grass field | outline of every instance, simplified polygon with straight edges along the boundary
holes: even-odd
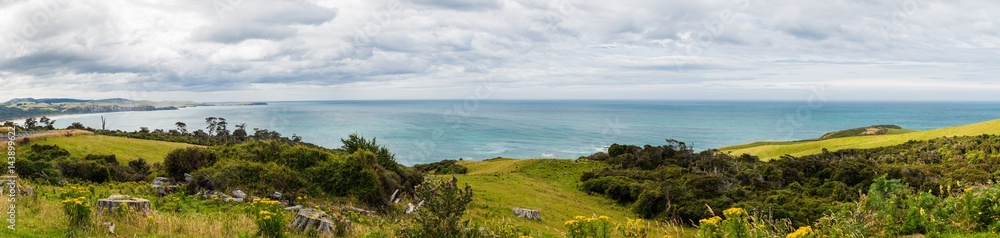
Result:
[[[487,161],[459,163],[469,168],[467,175],[457,175],[460,183],[467,183],[472,186],[474,193],[474,200],[468,211],[468,216],[474,220],[483,221],[511,221],[515,224],[539,232],[561,237],[565,231],[564,222],[575,216],[608,216],[618,223],[626,223],[626,218],[635,219],[636,215],[626,207],[617,204],[612,200],[598,196],[590,196],[576,188],[581,174],[592,169],[605,167],[604,164],[596,162],[579,162],[561,159],[533,159],[527,160],[500,159]],[[676,237],[688,237],[694,235],[694,230],[681,228],[665,224],[650,224],[651,237],[659,237],[663,235],[670,235]],[[533,221],[517,218],[512,213],[512,208],[521,208],[539,210],[544,219],[540,221]]]
[[[873,148],[901,144],[911,140],[926,140],[943,137],[958,136],[970,136],[986,134],[1000,134],[1000,120],[989,121],[966,125],[914,132],[902,131],[892,131],[888,134],[884,135],[861,136],[809,141],[783,142],[759,142],[719,148],[719,150],[737,155],[746,153],[757,156],[764,160],[774,159],[784,155],[801,156],[819,153],[825,148],[831,151],[852,148]]]
[[[120,163],[126,163],[130,160],[134,160],[138,158],[143,158],[150,164],[158,162],[162,162],[168,153],[176,149],[194,146],[189,144],[147,140],[136,139],[88,134],[76,134],[68,137],[63,133],[55,133],[42,136],[32,137],[27,144],[18,145],[20,150],[28,150],[32,144],[49,145],[56,145],[68,151],[73,156],[83,157],[89,154],[115,154]]]

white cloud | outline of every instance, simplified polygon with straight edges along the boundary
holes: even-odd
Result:
[[[497,98],[629,98],[652,99],[799,99],[802,85],[830,85],[848,100],[881,99],[925,99],[923,91],[937,91],[948,100],[1000,100],[984,92],[997,89],[991,78],[999,74],[1000,28],[994,14],[1000,11],[1000,2],[903,0],[877,1],[755,1],[751,0],[673,1],[636,0],[614,1],[574,0],[535,1],[517,0],[454,1],[450,0],[311,1],[307,0],[115,1],[22,0],[0,2],[0,56],[0,83],[5,97],[149,97],[144,99],[222,101],[256,100],[249,95],[264,96],[269,100],[410,98],[461,98],[486,80],[498,87]]]

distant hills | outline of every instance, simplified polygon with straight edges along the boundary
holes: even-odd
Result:
[[[176,110],[180,108],[202,106],[235,106],[266,105],[266,103],[255,102],[247,103],[234,103],[214,104],[186,101],[159,101],[132,100],[121,98],[116,98],[93,100],[88,100],[65,98],[44,98],[40,99],[30,98],[16,98],[0,104],[0,121],[23,118],[53,115],[68,114],[77,114],[136,111]]]

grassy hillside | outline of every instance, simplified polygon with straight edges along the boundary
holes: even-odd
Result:
[[[560,236],[565,232],[564,222],[580,215],[589,217],[605,215],[611,217],[614,222],[624,223],[628,217],[634,220],[637,216],[626,207],[617,204],[612,200],[598,196],[590,196],[576,188],[581,173],[606,166],[602,163],[555,159],[533,159],[529,160],[496,159],[482,162],[459,162],[469,169],[467,174],[458,176],[459,180],[472,186],[475,195],[467,215],[474,220],[498,222],[505,220],[513,221],[514,224],[544,233]],[[685,237],[694,235],[693,231],[662,224],[649,227],[656,238],[665,235]],[[543,221],[533,221],[517,218],[512,213],[511,208],[522,208],[540,210]]]
[[[68,137],[63,134],[53,134],[46,136],[34,137],[26,144],[19,145],[24,150],[28,150],[32,144],[52,145],[56,145],[68,151],[73,156],[85,156],[89,154],[115,154],[121,163],[125,163],[130,160],[141,158],[145,159],[150,164],[158,162],[162,162],[168,153],[176,149],[194,146],[189,144],[147,140],[136,139],[88,134],[78,134]]]
[[[783,142],[757,142],[741,145],[720,148],[719,150],[737,155],[745,153],[758,156],[764,160],[776,158],[786,154],[798,156],[820,153],[825,148],[831,151],[852,148],[873,148],[901,144],[911,140],[926,140],[949,136],[969,136],[987,134],[1000,134],[1000,120],[992,120],[984,122],[960,126],[950,127],[924,131],[904,133],[903,131],[892,131],[885,135],[860,136],[811,141]]]

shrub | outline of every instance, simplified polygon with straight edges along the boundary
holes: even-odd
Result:
[[[87,196],[93,193],[81,187],[72,186],[65,192],[61,193],[59,197],[63,199],[61,202],[64,214],[68,217],[69,229],[71,235],[90,226],[90,216],[92,212],[91,206],[88,200]]]
[[[327,161],[306,170],[304,174],[305,178],[312,184],[313,189],[334,196],[352,196],[370,205],[379,205],[385,203],[381,198],[379,191],[381,181],[375,169],[375,155],[369,151],[362,150],[349,155],[343,160],[337,160]]]
[[[713,217],[705,219],[701,219],[699,222],[698,231],[698,237],[722,237],[723,233],[721,230],[720,225],[722,218],[717,216],[713,216]]]
[[[94,161],[80,160],[72,160],[64,159],[56,162],[59,169],[62,175],[67,178],[88,181],[97,183],[101,183],[109,181],[111,177],[110,169],[105,166]]]
[[[198,186],[208,187],[210,189],[226,189],[239,188],[249,193],[264,194],[268,194],[275,191],[290,192],[299,192],[298,190],[302,188],[304,183],[296,172],[287,167],[279,165],[275,163],[260,163],[251,161],[235,160],[223,160],[210,167],[197,171],[192,175],[198,179]]]
[[[218,160],[216,155],[214,153],[207,149],[199,147],[189,147],[187,148],[178,149],[169,153],[165,159],[164,164],[167,174],[175,180],[184,180],[184,173],[190,173],[201,168],[212,166]]]
[[[30,153],[27,153],[26,159],[33,161],[52,161],[64,157],[71,156],[67,150],[63,149],[56,145],[48,145],[32,144],[30,147]],[[28,143],[27,141],[22,143]]]
[[[329,161],[332,157],[330,153],[316,148],[312,148],[300,145],[296,145],[281,152],[279,163],[288,167],[296,171],[303,171],[310,167],[312,167],[324,161]]]
[[[424,173],[443,174],[467,174],[467,167],[460,165],[458,165],[456,160],[442,160],[442,161],[426,164],[419,164],[412,166],[417,170]]]
[[[628,219],[624,225],[618,227],[617,229],[621,237],[634,238],[643,238],[647,237],[648,228],[648,224],[642,219]]]
[[[459,237],[463,231],[464,225],[460,220],[473,196],[472,188],[467,184],[461,188],[457,185],[458,181],[453,175],[450,181],[441,180],[429,181],[417,187],[416,197],[425,199],[422,207],[416,211],[415,218],[415,227],[413,229],[412,237]]]
[[[645,218],[650,218],[654,217],[665,210],[667,203],[667,199],[659,189],[646,189],[639,195],[638,199],[632,206],[632,210],[637,214]]]
[[[265,198],[263,199],[254,199],[251,204],[249,210],[255,217],[255,223],[258,228],[258,236],[270,238],[277,238],[284,237],[284,225],[283,210],[279,202]]]
[[[364,150],[369,151],[375,154],[377,159],[378,164],[385,168],[390,169],[398,166],[394,158],[394,154],[389,151],[387,147],[376,144],[376,138],[369,140],[355,133],[349,135],[347,139],[341,139],[343,144],[342,149],[348,153],[353,153]]]
[[[573,238],[583,238],[587,237],[600,238],[608,238],[612,234],[610,218],[606,216],[595,217],[576,216],[574,219],[564,222],[568,232],[567,236]]]
[[[749,237],[748,226],[749,225],[747,212],[741,208],[730,208],[723,211],[725,218],[722,222],[721,226],[727,237]]]
[[[64,213],[67,215],[71,229],[76,228],[84,228],[90,225],[91,206],[85,197],[78,197],[76,198],[69,198],[62,200],[63,208]]]

